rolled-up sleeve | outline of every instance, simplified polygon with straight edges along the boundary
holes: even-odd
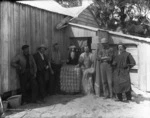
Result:
[[[15,68],[19,68],[21,66],[17,63],[20,61],[20,56],[18,55],[14,57],[11,62],[11,66]]]

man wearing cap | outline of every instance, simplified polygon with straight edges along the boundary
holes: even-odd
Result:
[[[38,49],[37,53],[33,55],[35,56],[34,57],[37,67],[37,78],[39,90],[39,94],[41,98],[40,97],[41,101],[42,101],[44,102],[46,94],[47,94],[46,91],[46,87],[45,89],[46,83],[46,81],[45,76],[48,69],[49,71],[49,68],[52,72],[51,65],[50,67],[49,62],[45,54],[45,50],[47,49],[45,45],[44,46],[43,44],[39,46]]]
[[[102,48],[99,53],[98,57],[101,64],[100,65],[100,69],[102,80],[103,90],[105,99],[106,98],[112,98],[113,94],[112,93],[112,67],[111,67],[113,56],[113,49],[109,47],[108,40],[109,39],[103,38],[101,40]]]
[[[36,76],[37,68],[33,57],[30,53],[29,55],[29,46],[27,45],[23,45],[22,48],[23,54],[18,55],[15,57],[13,59],[11,63],[12,66],[16,68],[19,75],[20,84],[22,95],[22,103],[24,103],[29,102],[30,98],[29,99],[29,94],[30,92],[28,91],[31,87],[31,96],[32,102],[36,102],[37,94],[37,82],[35,78],[36,78]]]

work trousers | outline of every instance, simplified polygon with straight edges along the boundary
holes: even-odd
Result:
[[[54,80],[54,75],[51,74],[50,69],[46,71],[45,76],[45,89],[47,90],[45,90],[48,96],[49,95],[54,95],[54,91],[55,93],[54,88],[54,83],[55,85]]]
[[[37,84],[37,82],[35,78],[32,77],[34,76],[30,74],[30,71],[25,71],[25,72],[20,74],[19,76],[20,80],[20,85],[22,96],[22,103],[27,102],[32,102],[30,101],[31,99],[33,103],[34,102],[36,101],[38,92],[37,87],[38,89]]]
[[[131,100],[131,90],[127,92],[125,92],[127,100]],[[122,101],[123,100],[122,95],[122,93],[118,93],[117,96],[120,101]]]
[[[38,84],[39,96],[41,100],[45,100],[44,99],[46,95],[45,86],[46,81],[45,83],[45,70],[41,71],[38,71],[37,74],[37,80]]]
[[[54,89],[55,93],[60,93],[60,77],[61,65],[59,64],[54,64],[52,63],[51,65],[54,72]]]
[[[102,80],[103,91],[104,93],[104,97],[108,97],[112,98],[113,94],[112,93],[112,68],[110,64],[106,62],[104,62],[100,64],[100,68]]]
[[[54,90],[55,86],[54,79],[55,81],[54,74],[53,76],[50,72],[50,74],[49,87],[49,93],[50,95],[54,95],[55,93],[55,88]]]

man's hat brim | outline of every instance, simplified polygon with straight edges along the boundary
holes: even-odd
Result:
[[[42,45],[38,47],[38,49],[45,48],[43,49],[47,50],[47,47],[44,45]]]

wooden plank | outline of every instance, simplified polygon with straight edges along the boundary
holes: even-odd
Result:
[[[22,40],[22,30],[21,32],[22,28],[22,18],[23,20],[22,12],[22,5],[16,5],[16,9],[18,10],[18,15],[17,28],[16,33],[17,37],[16,42],[16,54],[21,53],[21,49],[20,51],[21,47],[22,42],[21,44]]]
[[[30,37],[31,35],[31,39],[30,43],[32,47],[31,49],[31,53],[34,53],[35,52],[37,47],[36,46],[35,44],[37,44],[36,35],[35,37],[36,31],[35,26],[36,28],[35,24],[36,26],[36,14],[34,13],[36,13],[34,9],[35,8],[31,8],[30,10],[31,20],[30,18],[31,22],[31,26],[30,29],[31,33]]]
[[[2,11],[2,2],[0,2],[0,94],[2,93],[2,78],[1,80],[2,76],[1,75],[2,75],[1,71],[2,67],[2,61],[1,57],[3,56],[1,56],[2,52],[1,51],[2,51],[1,46],[2,48],[1,44],[2,46],[2,30],[1,23],[3,22]]]
[[[47,44],[45,42],[45,38],[44,25],[44,11],[41,11],[40,9],[40,30],[39,30],[41,35],[40,40],[41,40],[41,44]]]
[[[44,42],[48,48],[49,51],[48,41],[47,32],[47,24],[48,26],[47,21],[47,12],[43,11],[44,12],[43,15],[43,29],[44,35],[43,39],[44,37]]]
[[[51,58],[50,55],[51,57],[52,45],[52,39],[53,41],[52,34],[53,36],[52,32],[52,28],[53,30],[52,25],[52,14],[48,13],[47,14],[47,35],[48,39],[49,51],[49,58]]]
[[[16,43],[14,44],[17,44],[13,47],[15,47],[15,53],[14,57],[17,53],[21,52],[20,47],[20,39],[21,41],[20,36],[20,31],[21,27],[20,26],[20,22],[21,18],[19,17],[21,17],[20,10],[21,6],[17,4],[16,3],[14,7],[15,11],[15,15],[14,13],[15,16],[13,17],[17,19],[15,19],[16,21],[16,26],[15,24],[16,28],[16,33],[15,31],[16,35],[15,39],[14,39]],[[20,88],[19,79],[17,78],[19,78],[17,73],[15,73],[16,84],[17,88]]]
[[[2,10],[2,20],[1,27],[3,28],[1,34],[2,32],[1,36],[2,34],[1,38],[2,38],[1,44],[2,42],[1,49],[2,52],[1,57],[1,67],[2,65],[1,70],[1,81],[2,89],[1,91],[2,93],[8,90],[8,45],[9,47],[8,43],[9,39],[9,33],[8,35],[9,31],[9,19],[10,15],[8,11],[9,7],[8,9],[8,2],[4,2],[6,3],[3,3]]]
[[[25,18],[25,6],[22,6],[21,4],[20,9],[20,38],[19,42],[20,42],[18,49],[18,51],[19,49],[21,54],[21,50],[20,50],[22,45],[26,44],[25,39],[26,41],[25,32],[26,32],[25,29],[26,26],[25,21],[26,23]]]
[[[52,14],[52,30],[51,28],[52,34],[52,38],[53,42],[52,43],[58,42],[57,41],[57,35],[55,35],[55,27],[56,21],[55,17],[56,19],[56,14]]]
[[[58,35],[58,40],[60,47],[61,57],[63,61],[64,55],[65,51],[64,53],[65,49],[64,51],[65,47],[63,47],[63,37],[62,30],[58,31],[60,32],[56,32]],[[57,20],[56,25],[62,20],[60,15],[57,15]],[[56,28],[55,27],[55,29],[56,29]]]
[[[40,46],[43,42],[42,37],[43,39],[43,33],[42,35],[43,31],[41,30],[42,28],[42,15],[41,10],[38,10],[39,16],[39,26],[38,33],[39,39],[38,37],[39,43]]]
[[[8,49],[8,63],[12,62],[11,61],[11,57],[14,52],[13,46],[15,42],[14,41],[14,31],[15,33],[14,29],[15,31],[14,26],[14,10],[13,3],[8,2],[8,8],[9,6],[8,11],[8,12],[10,19],[8,22],[9,22],[9,28],[8,26],[9,30],[9,34]],[[14,79],[12,74],[12,76],[10,75],[11,73],[10,64],[7,66],[9,66],[8,69],[8,79],[7,77],[8,81],[8,85],[7,83],[8,88],[7,92],[8,91],[12,90],[16,87],[14,81],[12,80]]]
[[[18,46],[17,43],[19,39],[19,30],[18,32],[19,28],[19,5],[15,4],[13,4],[13,8],[10,10],[13,11],[13,23],[12,21],[13,25],[13,28],[10,28],[14,31],[12,31],[12,35],[13,35],[10,40],[10,50],[8,51],[12,52],[10,54],[10,62],[11,64],[12,57],[13,59],[16,54],[17,54],[17,50]],[[10,81],[9,83],[10,87],[10,90],[17,90],[15,89],[19,88],[19,81],[18,76],[16,72],[16,68],[15,70],[10,64],[10,78],[9,76]]]
[[[35,28],[36,32],[35,33],[35,37],[37,41],[36,42],[36,47],[38,45],[39,47],[40,43],[40,36],[39,32],[40,26],[40,15],[39,10],[36,10],[35,13],[36,17],[35,21],[36,25],[35,23]]]
[[[31,27],[30,22],[31,22],[30,18],[30,14],[29,9],[30,9],[27,5],[25,8],[25,18],[26,20],[25,25],[26,23],[25,32],[26,30],[25,35],[26,39],[25,40],[26,43],[24,43],[30,45],[30,49],[31,48],[30,41],[31,40],[30,37],[30,31],[31,33],[30,29],[30,25]]]

